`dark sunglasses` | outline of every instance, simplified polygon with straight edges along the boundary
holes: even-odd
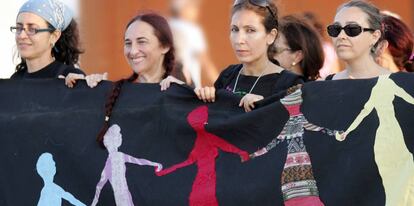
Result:
[[[354,37],[357,36],[363,32],[370,31],[372,32],[376,30],[375,29],[369,28],[362,28],[360,25],[356,24],[349,24],[343,27],[337,24],[332,24],[334,25],[329,25],[327,28],[327,33],[332,37],[338,37],[338,36],[342,30],[344,30],[346,35],[350,37]]]
[[[269,5],[268,0],[247,0],[249,3],[256,6],[260,7],[267,8],[270,13],[275,20],[276,18],[276,17],[272,10],[271,9]],[[235,0],[233,6],[239,5],[240,4],[246,1],[246,0]]]

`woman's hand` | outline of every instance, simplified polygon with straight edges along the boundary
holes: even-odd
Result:
[[[69,73],[66,77],[60,74],[58,78],[65,79],[65,85],[70,88],[73,88],[76,83],[76,81],[80,79],[82,80],[86,80],[87,85],[91,88],[93,88],[97,86],[97,84],[103,80],[107,80],[107,74],[106,72],[102,74],[95,74],[87,75],[86,78],[83,74]]]
[[[249,160],[250,159],[250,155],[246,152],[244,152],[240,155],[241,161],[241,162],[245,162]]]
[[[171,76],[169,76],[161,81],[160,83],[161,89],[161,91],[165,91],[166,90],[170,87],[171,83],[176,83],[181,85],[182,84],[186,84],[183,81],[179,80],[176,78],[170,75]]]
[[[215,100],[215,91],[216,91],[214,87],[204,87],[200,88],[195,88],[194,91],[198,98],[204,102],[214,102]]]
[[[156,166],[155,170],[156,172],[160,172],[162,170],[163,166],[161,164],[157,163],[156,162]]]
[[[335,134],[336,140],[339,141],[344,141],[346,138],[348,134],[348,133],[340,131],[337,131]]]
[[[73,88],[77,80],[81,79],[85,79],[85,76],[82,74],[72,73],[68,73],[66,77],[62,75],[59,75],[58,78],[63,79],[65,79],[65,85],[70,88]]]
[[[104,81],[102,80],[107,80],[108,73],[106,72],[102,74],[95,74],[87,75],[85,78],[87,85],[91,88],[93,88],[97,86],[99,82]]]
[[[239,107],[244,107],[245,112],[250,112],[251,110],[255,108],[255,107],[254,103],[263,99],[264,99],[264,97],[260,95],[250,94],[246,94],[241,100],[239,104]]]

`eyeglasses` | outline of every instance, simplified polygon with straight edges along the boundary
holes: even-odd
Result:
[[[339,33],[340,35],[341,30],[344,30],[346,35],[350,37],[355,37],[362,33],[362,32],[371,31],[371,32],[375,31],[375,29],[369,28],[362,28],[360,25],[356,24],[349,24],[343,27],[337,24],[332,24],[334,25],[329,25],[327,28],[327,33],[332,37],[338,37]]]
[[[270,13],[275,20],[276,20],[276,16],[275,15],[271,9],[269,5],[268,0],[248,0],[249,3],[256,6],[260,7],[267,8]],[[247,0],[235,0],[233,6],[239,5],[240,4],[246,1]]]
[[[279,54],[285,51],[291,51],[293,50],[289,48],[277,47],[274,46],[272,49],[272,52],[275,54]]]
[[[39,29],[35,28],[30,28],[32,27],[26,28],[19,26],[16,27],[12,26],[11,28],[10,26],[10,31],[15,34],[18,35],[20,35],[24,30],[27,35],[32,36],[40,32],[51,32],[55,30],[52,28]]]

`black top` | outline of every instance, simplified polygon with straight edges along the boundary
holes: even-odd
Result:
[[[58,61],[54,61],[45,67],[37,71],[32,73],[27,73],[27,69],[18,71],[14,73],[11,77],[11,79],[35,79],[54,78],[58,78],[59,75],[67,76],[69,73],[84,74],[86,74],[81,70],[76,68],[72,65],[67,65],[62,63]]]
[[[251,93],[259,95],[266,97],[282,92],[295,85],[304,83],[302,77],[286,70],[281,71],[283,72],[277,73],[273,73],[262,76],[258,81],[253,89]],[[238,75],[243,65],[239,64],[237,65],[231,65],[223,71],[215,82],[214,85],[216,89],[225,89],[232,92]],[[248,76],[241,73],[234,93],[243,96],[249,93],[254,84],[258,77],[254,76]]]
[[[333,80],[333,78],[335,74],[331,74],[327,76],[326,76],[325,80]]]

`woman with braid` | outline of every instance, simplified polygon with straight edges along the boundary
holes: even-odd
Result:
[[[130,20],[126,27],[126,30],[124,36],[124,55],[133,72],[133,74],[128,78],[117,81],[115,84],[112,98],[116,101],[118,93],[124,82],[155,83],[159,83],[161,87],[161,90],[165,90],[169,87],[171,82],[179,84],[183,84],[185,83],[171,76],[170,75],[175,65],[175,50],[173,44],[173,38],[171,30],[167,21],[164,17],[155,13],[149,12],[139,14]],[[92,74],[85,77],[76,77],[70,80],[71,85],[67,85],[71,87],[75,84],[77,79],[84,79],[91,81],[90,85],[95,86],[101,81],[106,79],[106,73],[102,74]]]
[[[182,84],[184,83],[169,75],[175,66],[175,52],[173,44],[173,39],[171,31],[167,21],[164,17],[154,13],[144,13],[136,16],[127,24],[124,42],[124,55],[127,61],[133,70],[133,74],[128,78],[120,80],[114,83],[113,90],[105,106],[105,122],[97,140],[102,144],[102,139],[108,128],[109,124],[109,120],[111,116],[113,108],[121,91],[122,87],[125,82],[144,83],[159,83],[161,87],[161,90],[165,90],[169,87],[171,82]]]

